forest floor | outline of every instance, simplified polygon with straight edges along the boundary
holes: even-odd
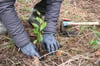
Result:
[[[15,44],[14,44],[12,39],[10,38],[8,34],[4,35],[0,35],[0,66],[100,66],[100,38],[100,31],[99,26],[73,26],[70,28],[65,28],[67,33],[67,35],[60,32],[60,26],[62,19],[66,18],[67,19],[77,22],[93,22],[97,21],[100,22],[100,1],[98,0],[64,0],[62,4],[59,20],[58,19],[57,32],[56,37],[59,42],[61,46],[61,47],[57,52],[55,55],[50,55],[42,51],[39,52],[42,54],[43,59],[40,62],[36,57],[35,60],[30,58],[31,57],[27,57],[21,53],[18,48],[16,48]],[[16,10],[22,22],[25,27],[25,29],[28,33],[32,41],[34,40],[34,35],[32,31],[33,28],[29,25],[27,20],[32,11],[32,7],[39,1],[37,0],[17,0],[16,5],[15,3]],[[76,35],[70,34],[70,32],[77,33]],[[39,62],[41,63],[38,63]]]

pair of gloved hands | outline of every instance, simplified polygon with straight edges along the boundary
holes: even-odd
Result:
[[[59,44],[57,40],[55,38],[53,34],[44,34],[43,37],[42,46],[43,50],[48,51],[46,52],[51,52],[55,51],[59,49]],[[42,58],[41,57],[35,45],[31,43],[30,43],[25,46],[21,48],[21,50],[25,55],[30,56],[37,56],[38,58]]]
[[[47,16],[49,17],[44,20],[48,20],[50,17],[52,23],[54,20],[54,26],[56,25],[56,23],[60,9],[60,7],[62,0],[42,0],[37,4],[36,4],[31,15],[29,19],[29,23],[32,25],[33,22],[37,22],[32,18],[36,18],[38,16],[39,17],[37,13],[38,10],[41,14],[40,17],[45,15],[47,18]],[[47,33],[45,32],[43,36],[42,45],[43,50],[48,51],[46,52],[51,52],[55,51],[59,49],[59,44],[55,37],[53,33],[55,32]],[[35,48],[35,44],[34,46],[31,42],[30,44],[28,44],[25,46],[21,48],[21,51],[28,56],[36,56],[40,58],[40,55],[36,47]],[[56,28],[54,27],[52,28],[50,29],[54,29],[53,28],[55,29]],[[47,15],[44,14],[47,12]],[[48,28],[53,27],[51,26]],[[51,15],[48,14],[52,13],[51,14]],[[52,25],[52,24],[53,23],[49,24]],[[50,9],[45,9],[48,8]],[[53,11],[50,11],[51,10]],[[53,17],[55,18],[52,18]]]

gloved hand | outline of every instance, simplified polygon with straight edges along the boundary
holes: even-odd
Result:
[[[43,50],[50,52],[52,52],[58,50],[60,46],[59,45],[58,41],[55,39],[54,34],[44,34],[43,37],[42,46]]]
[[[33,57],[31,56],[38,56],[36,57],[40,58],[40,54],[39,54],[37,49],[36,46],[31,43],[29,44],[28,44],[25,46],[21,48],[21,50],[25,55]]]

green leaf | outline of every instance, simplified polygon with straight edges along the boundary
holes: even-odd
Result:
[[[96,44],[100,44],[100,41],[96,40]]]
[[[38,28],[39,28],[39,25],[35,24],[37,23],[32,23],[33,27]]]
[[[8,45],[4,47],[3,48],[3,49],[10,48],[14,46],[15,45]]]
[[[0,45],[1,46],[11,45],[9,43],[11,43],[11,42],[7,43],[4,43]]]
[[[9,37],[4,37],[7,39],[13,42],[14,42],[13,39],[12,39]]]
[[[33,40],[35,41],[32,43],[36,44],[37,42],[37,40]]]
[[[100,40],[100,33],[97,31],[95,31],[95,36],[97,40]]]
[[[38,11],[37,12],[37,13],[40,17],[41,13]]]
[[[38,17],[36,17],[37,23],[38,21],[41,25],[42,22],[44,22],[42,18]]]
[[[96,44],[96,40],[91,40],[90,43],[91,45],[95,45]]]
[[[100,36],[100,33],[98,32],[95,33],[99,36]]]
[[[99,40],[100,40],[99,36],[96,34],[95,35],[96,39]]]
[[[41,32],[46,26],[46,22],[45,22],[41,25],[40,30]]]
[[[38,28],[34,29],[33,30],[36,35],[38,32]]]

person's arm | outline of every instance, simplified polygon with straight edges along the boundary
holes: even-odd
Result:
[[[51,52],[55,51],[59,49],[59,44],[57,40],[56,39],[54,34],[56,33],[56,27],[59,15],[61,5],[62,1],[63,0],[47,0],[47,6],[46,11],[45,20],[47,23],[47,25],[45,29],[44,28],[44,32],[42,44],[43,49],[49,52]]]
[[[2,3],[1,1],[0,6],[1,6],[0,9],[1,13],[0,11],[0,16],[3,23],[7,29],[9,33],[15,42],[18,47],[23,47],[23,46],[28,44],[30,41],[30,40],[25,30],[18,17],[14,7],[14,2],[4,2]]]
[[[17,47],[21,48],[22,52],[27,55],[30,56],[32,56],[37,55],[35,56],[39,55],[38,56],[40,55],[36,53],[38,53],[36,49],[35,50],[35,46],[31,43],[30,39],[25,30],[19,19],[15,10],[14,4],[15,2],[15,0],[8,0],[10,1],[0,2],[0,17],[3,23],[7,29],[8,32],[13,39],[16,44]]]
[[[61,6],[62,0],[47,0],[47,6],[46,10],[45,21],[47,22],[47,26],[44,31],[46,33],[55,33],[56,31],[56,27],[58,19]]]

